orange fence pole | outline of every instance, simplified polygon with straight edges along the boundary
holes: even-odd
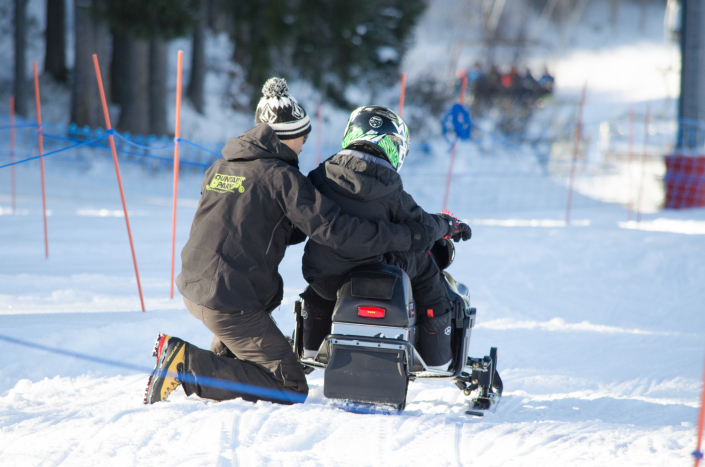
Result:
[[[633,124],[634,116],[633,107],[630,107],[629,116],[629,138],[628,161],[628,201],[627,205],[628,215],[628,221],[631,221],[632,209],[632,171],[633,149]]]
[[[181,94],[182,90],[182,67],[183,51],[178,50],[177,69],[176,102],[175,131],[174,162],[173,197],[172,245],[171,266],[170,299],[173,299],[174,293],[174,279],[175,257],[176,224],[177,206],[178,183],[179,167],[179,149],[180,127]]]
[[[136,258],[126,205],[117,156],[110,120],[107,103],[106,100],[97,55],[93,54],[93,60],[99,88],[106,124],[106,128],[109,134],[109,139],[117,177],[119,188],[126,224],[132,255],[135,271],[136,279],[143,313],[145,308]]]
[[[402,73],[401,78],[401,87],[399,105],[399,116],[402,116],[403,109],[404,105],[405,89],[405,73]]]
[[[41,119],[41,108],[38,78],[37,67],[36,60],[33,64],[34,85],[35,91],[35,98],[37,115],[38,133],[39,156],[43,156],[43,139]],[[47,219],[45,180],[43,158],[40,158],[41,183],[42,187],[42,198],[43,212],[44,228],[45,250],[45,255],[47,259],[49,255]]]
[[[456,152],[457,140],[456,136],[456,140],[453,145],[451,151],[451,157],[449,169],[447,177],[446,185],[446,189],[444,197],[443,206],[443,211],[447,211],[447,206],[452,178],[452,174]],[[462,80],[461,87],[461,91],[459,99],[460,106],[464,104],[464,98],[467,85],[467,74],[464,74]]]
[[[566,212],[566,225],[569,225],[572,202],[573,188],[577,159],[579,151],[579,145],[581,134],[583,112],[586,95],[587,83],[585,83],[583,88],[579,107],[579,111],[576,131],[574,151],[569,184],[569,191]]]
[[[705,370],[704,368],[703,377],[703,382],[701,400],[701,404],[699,412],[698,422],[697,441],[697,445],[696,450],[692,453],[695,458],[694,467],[699,467],[700,461],[703,456],[701,449],[702,443],[703,433],[705,421]]]
[[[651,106],[647,105],[647,109],[645,121],[645,132],[643,149],[642,162],[642,170],[640,186],[637,208],[637,223],[640,223],[641,219],[642,207],[642,201],[644,185],[645,177],[645,169],[647,154],[648,134],[650,115],[650,107]]]
[[[316,119],[317,119],[316,147],[316,152],[315,165],[316,167],[320,164],[321,160],[321,149],[322,127],[322,104],[320,101],[317,107]]]
[[[10,96],[10,101],[10,155],[11,163],[15,163],[15,131],[14,127],[15,123],[15,109],[14,96]],[[9,168],[11,168],[11,197],[12,211],[14,215],[16,212],[16,189],[15,166],[13,165]]]

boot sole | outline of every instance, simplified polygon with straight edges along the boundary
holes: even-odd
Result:
[[[181,382],[178,379],[178,374],[183,371],[183,361],[185,349],[185,342],[160,333],[155,346],[155,352],[157,359],[157,363],[149,378],[145,393],[144,404],[151,404],[165,400],[171,392],[180,386]],[[176,339],[174,346],[164,344],[171,339]],[[166,356],[165,352],[171,348],[170,354]]]
[[[150,390],[152,386],[152,382],[155,375],[159,366],[161,353],[163,350],[163,346],[165,341],[163,337],[169,338],[165,334],[160,332],[157,337],[153,349],[152,356],[157,358],[154,368],[149,377],[147,385],[145,391],[143,402],[145,404],[149,404],[149,398]]]

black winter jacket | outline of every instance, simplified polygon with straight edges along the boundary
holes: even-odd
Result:
[[[407,250],[411,247],[411,229],[407,226],[384,222],[376,223],[342,214],[339,207],[321,195],[299,170],[297,154],[281,142],[268,124],[260,124],[236,138],[231,138],[222,151],[223,157],[209,168],[202,183],[200,199],[188,240],[181,254],[182,270],[176,281],[179,291],[194,303],[225,312],[264,310],[270,311],[280,304],[283,294],[283,282],[277,270],[288,244],[306,238],[299,233],[297,240],[296,228],[316,241],[352,256],[358,253],[379,255],[388,251]]]
[[[384,161],[374,162],[375,157],[352,150],[344,150],[330,158],[309,173],[308,177],[324,196],[335,202],[344,213],[375,221],[385,220],[398,223],[417,222],[426,226],[434,233],[434,239],[440,239],[448,234],[449,227],[446,221],[440,217],[424,211],[403,188],[401,177],[391,166],[386,167]],[[308,241],[306,245],[302,263],[302,269],[304,277],[320,295],[329,300],[336,299],[331,294],[343,275],[355,267],[368,264],[376,264],[384,262],[383,255],[370,250],[365,258],[341,249]]]

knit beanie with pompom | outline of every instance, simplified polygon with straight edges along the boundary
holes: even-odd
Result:
[[[262,89],[263,96],[258,103],[255,118],[255,124],[267,123],[275,132],[281,140],[295,139],[308,134],[311,130],[310,120],[306,112],[294,97],[288,94],[288,86],[285,79],[273,77],[266,81]]]

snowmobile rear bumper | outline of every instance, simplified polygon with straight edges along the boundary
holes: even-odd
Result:
[[[413,347],[405,341],[392,342],[388,339],[367,339],[351,340],[342,336],[333,335],[326,338],[329,358],[324,377],[324,394],[327,398],[377,404],[386,404],[403,407],[405,401],[408,384],[407,364]]]

